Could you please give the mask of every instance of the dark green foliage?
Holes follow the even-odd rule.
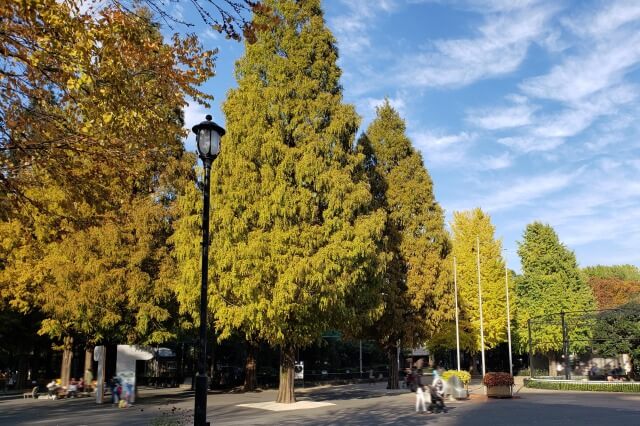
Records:
[[[596,317],[593,338],[594,342],[593,347],[600,356],[609,357],[613,357],[623,354],[630,354],[632,363],[636,368],[640,355],[640,304],[636,303],[630,303],[615,310],[610,310],[604,311]]]

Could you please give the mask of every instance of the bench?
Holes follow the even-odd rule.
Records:
[[[31,398],[36,399],[37,399],[38,393],[38,388],[36,385],[31,391],[27,391],[23,393],[23,399]]]

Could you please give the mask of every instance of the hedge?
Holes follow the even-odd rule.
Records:
[[[525,387],[537,389],[574,391],[587,391],[610,392],[640,393],[640,382],[586,382],[551,380],[525,379],[524,383]]]

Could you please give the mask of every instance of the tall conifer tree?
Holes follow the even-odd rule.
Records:
[[[423,343],[433,335],[438,325],[453,316],[453,300],[449,290],[450,270],[446,261],[450,247],[444,224],[443,210],[435,200],[432,181],[423,164],[420,154],[416,152],[405,133],[405,122],[386,100],[377,110],[377,117],[359,140],[359,148],[367,157],[365,169],[369,178],[376,207],[384,210],[388,215],[385,227],[384,251],[386,255],[386,271],[384,277],[383,292],[384,314],[373,326],[372,334],[388,353],[390,369],[388,388],[398,388],[397,344],[408,347]]]
[[[294,403],[293,372],[296,350],[313,342],[325,331],[339,325],[347,327],[356,321],[360,307],[370,296],[370,274],[376,270],[377,242],[382,230],[383,214],[371,211],[371,195],[366,181],[358,181],[358,167],[363,158],[351,151],[359,119],[353,107],[343,103],[335,40],[325,25],[319,0],[270,0],[253,16],[259,30],[255,44],[245,44],[246,53],[236,64],[237,89],[231,90],[224,105],[227,129],[221,154],[214,165],[212,175],[212,291],[210,307],[222,337],[228,336],[233,329],[241,329],[250,338],[261,339],[281,349],[280,385],[277,402]]]

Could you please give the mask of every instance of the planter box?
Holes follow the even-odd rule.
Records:
[[[512,398],[512,386],[508,385],[501,385],[499,386],[485,386],[486,390],[486,394],[488,397],[501,398]]]

